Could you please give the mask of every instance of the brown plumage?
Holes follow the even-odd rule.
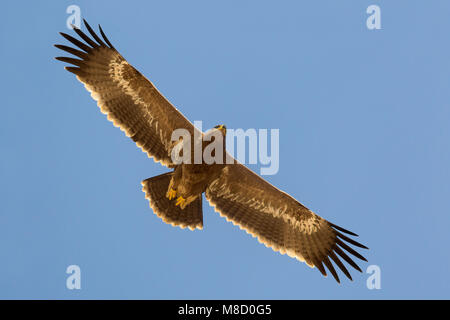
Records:
[[[167,198],[166,195],[173,173],[169,172],[164,174],[147,179],[142,182],[143,190],[146,195],[146,199],[148,199],[151,207],[157,216],[161,218],[166,223],[184,228],[188,228],[192,230],[196,228],[203,229],[202,201],[202,197],[198,197],[190,204],[186,208],[182,209],[178,206],[174,206],[174,203]]]
[[[76,49],[62,45],[55,46],[79,58],[58,57],[55,59],[75,65],[65,69],[75,74],[78,80],[83,83],[108,119],[121,129],[150,157],[174,171],[142,181],[143,189],[152,209],[164,222],[184,228],[203,229],[202,204],[202,194],[205,193],[206,198],[220,215],[258,239],[262,243],[276,251],[288,255],[306,263],[311,267],[316,267],[326,277],[328,269],[336,280],[340,281],[332,262],[350,279],[352,279],[342,260],[360,272],[361,270],[348,254],[365,261],[367,260],[347,244],[362,248],[366,247],[343,234],[357,235],[335,225],[320,217],[289,195],[275,187],[234,159],[226,164],[177,164],[172,161],[171,154],[177,142],[171,142],[172,132],[176,129],[185,129],[192,137],[205,135],[200,132],[156,89],[154,85],[124,59],[113,46],[100,28],[101,39],[88,24],[84,21],[86,27],[93,40],[79,29],[73,28],[85,43],[63,33],[60,34],[78,48]],[[211,130],[218,130],[225,136],[226,130],[223,125]]]

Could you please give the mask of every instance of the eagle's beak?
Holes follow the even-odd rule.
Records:
[[[223,125],[219,125],[215,127],[217,129],[221,131],[223,135],[226,135],[226,127]]]

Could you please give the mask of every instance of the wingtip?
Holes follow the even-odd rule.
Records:
[[[339,226],[330,222],[328,223],[334,228],[340,231],[356,237],[359,237],[359,235],[346,229]]]
[[[98,24],[98,27],[101,35],[103,39],[108,45],[111,49],[115,49],[114,47],[109,40],[103,30],[100,24]]]
[[[87,21],[87,20],[83,18],[83,23],[88,30],[90,27],[90,26]]]
[[[336,236],[344,240],[353,245],[360,248],[366,249],[368,248],[364,245],[346,236],[338,231],[335,231]]]

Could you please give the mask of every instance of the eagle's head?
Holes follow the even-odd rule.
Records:
[[[224,125],[218,125],[213,128],[220,130],[219,131],[224,135],[222,136],[226,136],[226,126]]]

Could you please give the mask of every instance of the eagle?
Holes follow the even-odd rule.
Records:
[[[65,69],[74,74],[90,93],[102,111],[112,123],[123,131],[152,159],[173,170],[142,181],[142,188],[153,212],[166,223],[183,228],[203,229],[202,194],[220,215],[254,237],[260,242],[276,251],[304,262],[312,268],[316,267],[326,277],[328,270],[339,284],[340,278],[332,262],[352,281],[351,275],[343,261],[358,271],[363,272],[353,259],[367,260],[350,245],[365,249],[369,248],[349,237],[357,235],[320,217],[291,196],[277,188],[233,158],[223,149],[222,161],[211,163],[180,163],[173,160],[172,153],[184,140],[172,141],[172,133],[178,129],[183,129],[191,135],[203,138],[207,135],[226,137],[226,126],[219,125],[203,134],[188,120],[162,95],[152,83],[124,59],[107,38],[99,24],[100,37],[84,19],[85,27],[91,37],[76,27],[71,26],[82,41],[65,33],[59,33],[76,47],[56,44],[57,48],[69,53],[73,57],[56,57],[56,59],[69,64]]]

